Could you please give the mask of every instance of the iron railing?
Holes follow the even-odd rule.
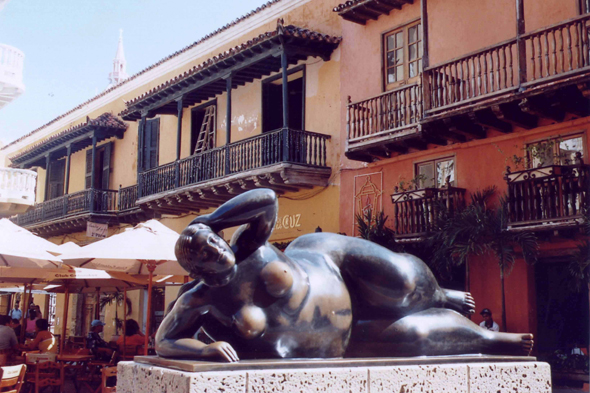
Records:
[[[294,163],[316,167],[327,167],[327,142],[331,136],[312,132],[289,129],[281,129],[252,137],[224,146],[216,148],[140,173],[138,179],[139,189],[139,198],[168,191],[177,188],[195,184],[283,162]]]
[[[55,198],[35,205],[31,210],[26,213],[17,215],[13,220],[18,225],[23,226],[85,213],[113,213],[117,211],[117,191],[113,190],[101,190],[92,188]]]
[[[588,207],[590,194],[590,166],[580,164],[576,165],[555,165],[515,172],[508,172],[505,177],[508,187],[507,206],[509,227],[554,224],[581,219],[584,212]]]

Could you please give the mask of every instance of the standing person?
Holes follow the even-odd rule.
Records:
[[[8,315],[11,319],[15,319],[20,320],[22,317],[22,312],[19,308],[19,304],[17,303],[16,302],[14,308],[10,311]]]
[[[22,327],[20,323],[20,319],[11,319],[10,327],[13,329],[18,339],[18,337],[20,337],[22,329]]]
[[[489,330],[492,331],[499,332],[499,326],[493,319],[491,310],[487,308],[484,308],[480,313],[484,319],[485,320],[481,322],[479,326]]]
[[[105,323],[99,320],[93,320],[91,323],[91,328],[88,334],[87,339],[87,347],[95,357],[99,359],[108,360],[112,354],[112,350],[109,346],[107,342],[103,340],[100,336],[100,334],[103,330]]]
[[[7,326],[11,321],[9,316],[5,315],[0,315],[0,354],[12,353],[14,350],[18,349],[18,342],[14,330],[8,326]]]
[[[28,314],[28,318],[26,320],[26,325],[25,334],[27,338],[33,338],[35,334],[36,329],[36,325],[37,315],[35,310],[30,309]]]

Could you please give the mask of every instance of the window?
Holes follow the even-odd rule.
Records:
[[[92,148],[86,150],[86,164],[85,187],[86,189],[91,188],[109,190],[111,162],[112,150],[113,142],[109,142],[96,148],[95,159],[95,172],[94,185],[91,184],[92,174]]]
[[[420,23],[415,23],[393,31],[384,35],[384,62],[385,80],[386,90],[395,87],[407,81],[412,81],[418,77],[422,71],[422,32]]]
[[[142,142],[142,170],[145,171],[157,167],[159,162],[159,124],[160,126],[159,118],[154,118],[156,119],[147,120],[143,131],[144,132]]]
[[[53,199],[62,196],[64,193],[65,169],[65,160],[57,160],[49,162],[49,180],[48,184],[49,188],[48,193],[48,199]]]
[[[191,154],[197,154],[213,148],[216,146],[216,102],[215,100],[194,108],[191,112]]]
[[[454,158],[449,157],[439,159],[416,164],[416,177],[420,179],[420,188],[441,188],[446,187],[447,177],[451,186],[456,186],[455,175],[455,165]]]
[[[574,136],[550,138],[546,140],[528,144],[525,149],[527,161],[529,168],[534,168],[555,165],[572,165],[576,163],[576,154],[580,152],[582,160],[584,157],[584,143],[582,135],[574,135]]]

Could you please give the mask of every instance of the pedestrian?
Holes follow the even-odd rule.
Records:
[[[10,311],[8,315],[11,319],[15,319],[20,320],[22,317],[22,310],[19,309],[19,304],[17,303],[16,302],[14,308]]]
[[[37,317],[36,311],[31,309],[28,314],[28,318],[26,320],[26,325],[25,334],[27,338],[32,338],[35,336],[36,328],[36,320],[40,318]]]
[[[485,308],[481,311],[480,315],[481,314],[484,320],[480,323],[480,327],[482,327],[487,329],[491,331],[499,332],[499,326],[493,319],[491,310],[489,308]]]

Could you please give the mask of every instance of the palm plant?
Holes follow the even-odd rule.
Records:
[[[470,204],[465,206],[459,206],[452,216],[442,208],[435,225],[435,229],[427,239],[427,243],[432,249],[432,265],[439,270],[448,270],[456,266],[464,265],[466,270],[466,280],[469,284],[469,259],[474,256],[478,256],[491,252],[496,258],[500,268],[502,307],[502,324],[506,329],[505,282],[505,275],[510,273],[516,261],[516,253],[515,246],[519,246],[526,262],[531,263],[535,262],[538,245],[535,235],[529,232],[509,232],[505,230],[507,221],[506,204],[502,198],[499,205],[496,209],[491,207],[490,201],[496,192],[496,187],[488,187],[482,191],[478,191],[472,194]]]
[[[110,293],[105,293],[101,296],[99,306],[102,311],[108,305],[115,304],[115,320],[116,334],[119,335],[119,331],[123,326],[123,322],[118,317],[118,308],[126,299],[127,309],[127,316],[131,315],[132,311],[132,304],[129,298],[125,299],[124,292],[114,292]]]
[[[359,232],[359,236],[364,239],[371,241],[395,252],[403,252],[403,246],[399,245],[395,240],[395,231],[387,227],[386,224],[388,217],[381,211],[374,215],[371,209],[367,209],[363,214],[357,214],[356,217],[357,228]]]

